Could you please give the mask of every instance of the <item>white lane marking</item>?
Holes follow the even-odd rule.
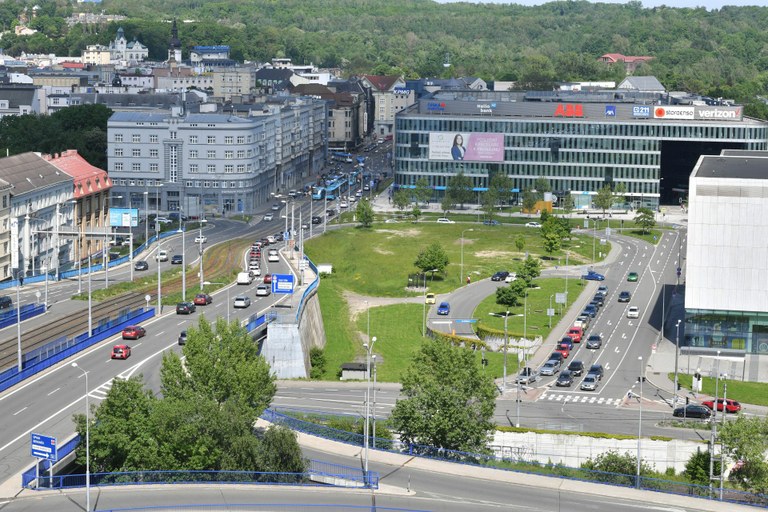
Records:
[[[62,388],[59,387],[47,394],[47,396],[50,396]]]
[[[156,337],[158,337],[164,334],[164,331],[162,331],[158,332],[155,336]]]
[[[15,416],[19,414],[25,410],[28,409],[28,406],[25,406],[25,407],[15,413],[13,413],[13,416]]]

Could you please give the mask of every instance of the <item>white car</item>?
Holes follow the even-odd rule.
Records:
[[[270,289],[268,286],[261,284],[263,285],[258,285],[256,289],[256,296],[269,296],[271,292],[270,293]]]
[[[156,255],[156,260],[159,261],[163,262],[164,261],[168,261],[168,252],[165,250],[159,250]]]
[[[505,282],[508,283],[510,283],[516,280],[517,279],[516,274],[517,273],[511,273],[505,278]]]
[[[239,297],[235,297],[233,307],[236,308],[246,308],[250,306],[251,302],[250,298],[246,296],[237,296]]]
[[[341,201],[339,205],[340,208],[348,208],[349,205],[348,204],[346,201]]]
[[[249,271],[252,276],[255,277],[261,276],[261,272],[260,267],[257,263],[252,263],[250,264],[249,265]]]
[[[155,220],[156,223],[165,224],[170,224],[172,221],[170,219],[163,217],[157,217]]]
[[[639,318],[639,307],[635,306],[630,306],[627,311],[627,318]]]
[[[206,243],[207,241],[207,237],[205,236],[199,236],[194,239],[195,243]]]
[[[274,217],[275,216],[271,213],[267,213],[263,218],[264,221],[272,221]]]
[[[541,228],[542,225],[538,222],[529,222],[525,224],[526,227],[535,228]]]
[[[453,224],[456,222],[447,218],[438,218],[436,222],[439,223],[449,224]]]
[[[279,256],[277,251],[275,250],[270,250],[269,254],[268,255],[268,262],[279,262]]]

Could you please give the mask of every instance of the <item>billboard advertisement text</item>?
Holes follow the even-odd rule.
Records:
[[[109,227],[138,227],[138,209],[124,208],[109,208]]]
[[[481,133],[431,132],[429,140],[429,160],[452,160],[486,162],[502,162],[504,158],[504,135],[500,133]]]

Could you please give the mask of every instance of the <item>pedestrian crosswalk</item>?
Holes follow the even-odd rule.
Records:
[[[113,385],[115,379],[112,379],[98,387],[94,389],[89,393],[89,397],[98,400],[104,400],[107,396]],[[119,376],[115,378],[123,378]]]
[[[594,395],[585,395],[546,393],[539,398],[539,401],[568,402],[577,403],[583,403],[600,405],[617,406],[621,404],[623,398],[610,398]]]

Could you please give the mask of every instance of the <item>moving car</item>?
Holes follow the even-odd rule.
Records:
[[[538,222],[529,222],[525,224],[526,227],[535,228],[541,228],[542,225]]]
[[[584,365],[582,361],[578,360],[574,360],[569,363],[567,368],[571,374],[575,376],[579,376],[583,374],[584,370]]]
[[[165,250],[158,250],[156,257],[155,257],[157,261],[167,261],[168,259],[168,252]]]
[[[577,327],[572,327],[567,331],[566,335],[571,338],[574,343],[580,343],[584,333],[583,328]]]
[[[492,281],[504,281],[508,277],[510,273],[507,271],[498,271],[492,275],[491,280]]]
[[[312,224],[316,224],[315,225],[322,223],[322,218],[319,216],[313,216],[311,220]]]
[[[164,224],[168,224],[172,223],[172,220],[168,218],[164,217],[158,217],[154,219],[155,224],[156,223]]]
[[[564,359],[563,354],[555,351],[550,354],[548,360],[553,360],[562,363]]]
[[[688,404],[688,405],[674,409],[673,414],[674,417],[697,418],[701,419],[708,419],[712,416],[712,411],[708,408],[702,405],[692,404]]]
[[[177,340],[179,345],[185,345],[187,340],[187,332],[188,331],[185,330],[181,331]]]
[[[278,211],[280,209],[280,205],[276,203],[272,205],[271,209],[274,211]]]
[[[233,307],[236,308],[246,308],[250,306],[251,302],[250,298],[246,296],[237,296],[234,300]]]
[[[194,241],[194,242],[198,244],[201,243],[207,243],[207,236],[203,236],[205,235],[201,236],[197,236]]]
[[[593,318],[597,315],[597,311],[598,312],[596,307],[591,305],[587,305],[584,310],[584,313],[588,315]]]
[[[602,345],[602,340],[601,336],[596,334],[591,334],[588,338],[586,342],[586,349],[600,349]]]
[[[516,383],[525,384],[529,384],[535,382],[537,379],[537,374],[532,368],[528,367],[523,367],[515,380]]]
[[[236,283],[239,285],[250,285],[253,281],[253,277],[251,273],[249,272],[240,272],[237,274]]]
[[[740,403],[737,401],[730,399],[723,400],[722,398],[719,398],[717,402],[717,411],[722,412],[725,405],[725,411],[728,413],[736,413],[740,411],[742,407]],[[708,401],[703,401],[701,405],[705,406],[711,410],[714,409],[714,400],[706,400]]]
[[[618,298],[618,302],[629,302],[631,299],[631,293],[628,291],[622,291],[619,296]]]
[[[639,276],[637,272],[629,272],[627,277],[627,281],[630,282],[637,282],[639,278]]]
[[[136,261],[134,264],[134,270],[139,271],[143,271],[148,270],[149,267],[147,262],[143,260],[139,260],[141,261]]]
[[[190,314],[196,311],[196,307],[194,303],[188,302],[179,302],[176,307],[176,314]]]
[[[559,346],[554,350],[559,353],[564,357],[562,358],[567,359],[570,354],[570,350],[568,346],[569,345],[562,343],[564,344],[559,344]]]
[[[271,284],[272,280],[272,278],[271,274],[265,274],[263,278],[263,283],[266,284]]]
[[[430,292],[425,295],[425,304],[435,304],[436,300],[435,293]]]
[[[599,381],[603,378],[604,374],[604,369],[602,365],[600,364],[593,364],[590,368],[588,372],[588,374],[593,374],[597,376]]]
[[[261,284],[263,285],[258,285],[256,288],[256,293],[255,291],[256,296],[269,296],[271,292],[269,287],[266,287],[268,286]]]
[[[563,336],[559,342],[558,345],[565,345],[570,349],[568,350],[573,350],[574,344],[572,338],[569,336]]]
[[[268,262],[279,262],[279,256],[277,250],[270,250],[267,258]]]
[[[589,270],[586,274],[582,275],[582,279],[586,280],[590,280],[601,281],[605,280],[605,276],[602,274]]]
[[[600,307],[604,306],[604,296],[601,294],[595,294],[592,301],[589,303],[597,306],[595,307]]]
[[[136,325],[131,325],[133,326],[128,326],[123,329],[122,334],[122,339],[131,339],[135,340],[140,338],[146,335],[146,331],[143,327]]]
[[[348,205],[347,201],[342,201],[339,203],[339,207],[342,208],[348,208],[349,205]]]
[[[604,297],[606,297],[608,293],[608,287],[605,285],[600,285],[596,293],[601,295]]]
[[[206,305],[211,304],[213,300],[211,295],[204,293],[198,293],[195,297],[193,303],[194,301],[194,305]]]
[[[264,221],[272,221],[274,217],[275,216],[271,213],[267,213],[263,218]]]
[[[261,271],[259,263],[256,261],[250,261],[249,264],[248,268],[249,272],[252,276],[256,277],[261,275]]]
[[[449,224],[453,224],[456,222],[447,218],[438,218],[436,222],[439,223]]]
[[[443,302],[438,306],[437,313],[439,315],[449,315],[450,313],[450,304],[447,302]]]
[[[131,354],[131,350],[130,346],[123,344],[117,344],[119,345],[114,345],[111,354],[111,359],[127,359]]]
[[[171,264],[183,264],[183,255],[173,255],[171,259]]]
[[[573,383],[573,376],[570,371],[566,369],[561,372],[556,381],[555,385],[559,387],[570,387]]]
[[[627,311],[627,318],[639,318],[639,307],[635,306],[630,306]]]
[[[552,376],[560,371],[561,365],[560,361],[553,360],[549,360],[543,365],[539,371],[540,375],[547,376]]]
[[[483,221],[483,225],[494,226],[501,224],[498,221],[494,219],[487,219]]]
[[[582,381],[580,387],[581,390],[589,391],[593,391],[597,390],[599,378],[594,374],[588,374]]]

